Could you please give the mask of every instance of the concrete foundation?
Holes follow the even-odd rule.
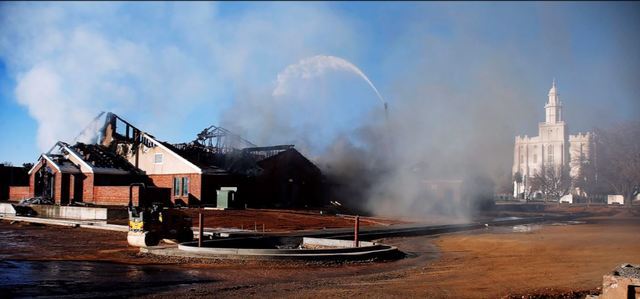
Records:
[[[27,217],[4,214],[0,214],[0,219],[10,221],[16,221],[60,226],[75,227],[114,231],[127,232],[128,230],[128,225],[123,225],[107,224],[106,221],[78,220],[51,219],[50,218]]]
[[[31,208],[36,211],[39,217],[56,218],[64,219],[87,220],[107,220],[107,208],[82,207],[68,206],[46,205],[30,205]]]
[[[354,247],[353,241],[317,238],[283,237],[259,237],[255,238],[235,238],[204,241],[202,247],[198,247],[197,242],[187,242],[174,246],[166,246],[141,248],[141,252],[151,253],[161,255],[204,258],[229,259],[292,260],[332,260],[336,261],[349,260],[365,260],[377,258],[389,258],[396,257],[400,254],[396,247],[378,243],[361,241],[359,247]]]
[[[13,205],[14,204],[6,203],[0,203],[0,214],[13,215],[17,214],[16,213],[16,211]]]

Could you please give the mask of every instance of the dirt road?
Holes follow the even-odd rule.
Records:
[[[466,298],[495,298],[510,295],[545,294],[564,294],[574,291],[594,290],[601,285],[602,275],[623,262],[640,263],[640,219],[636,218],[598,219],[586,224],[533,226],[530,232],[513,232],[511,227],[497,228],[431,237],[393,238],[383,242],[395,245],[408,254],[407,258],[397,261],[339,264],[289,263],[167,259],[137,254],[135,249],[127,247],[123,233],[95,231],[82,229],[39,226],[0,222],[0,258],[13,261],[30,260],[44,260],[107,261],[144,267],[151,265],[161,265],[166,277],[180,277],[180,284],[159,284],[154,288],[153,283],[144,285],[145,292],[130,292],[129,295],[167,298],[177,296],[204,297],[395,297]],[[155,278],[140,270],[130,279],[150,282]],[[91,283],[83,287],[74,288],[75,293],[91,292]],[[96,286],[110,282],[98,280]]]

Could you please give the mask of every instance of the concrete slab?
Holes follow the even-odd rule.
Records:
[[[12,221],[18,221],[34,223],[38,223],[48,225],[52,225],[74,227],[79,227],[92,229],[96,229],[116,231],[127,232],[128,230],[128,226],[122,225],[107,224],[106,221],[84,221],[74,220],[54,219],[33,217],[15,216],[3,214],[0,214],[0,219]]]
[[[6,203],[0,203],[0,214],[16,215],[16,211],[13,205],[14,204]]]
[[[107,208],[83,207],[68,206],[48,205],[30,205],[31,208],[36,211],[39,216],[51,218],[71,219],[78,220],[107,220]]]

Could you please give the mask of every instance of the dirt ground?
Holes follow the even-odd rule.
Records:
[[[124,233],[5,222],[0,220],[0,260],[52,260],[107,261],[121,264],[144,265],[162,265],[171,271],[182,271],[207,279],[205,282],[160,289],[138,296],[166,298],[177,297],[405,297],[454,298],[491,298],[548,295],[575,297],[586,292],[595,292],[602,282],[602,276],[621,263],[640,263],[640,218],[628,213],[621,216],[596,217],[583,224],[564,225],[533,225],[530,232],[514,232],[511,227],[500,227],[438,236],[385,239],[384,243],[398,246],[408,257],[399,260],[362,263],[320,263],[237,261],[175,259],[139,254],[136,249],[127,246]]]
[[[263,223],[266,231],[274,231],[279,232],[283,231],[306,230],[354,227],[354,218],[351,216],[343,216],[322,214],[318,211],[273,210],[257,210],[253,209],[241,210],[218,210],[188,209],[187,212],[194,220],[194,225],[197,225],[198,214],[202,212],[205,218],[205,227],[243,228],[251,230],[255,229],[262,230]],[[360,217],[360,226],[381,225],[388,225],[402,223],[401,221],[383,218],[365,217]]]
[[[193,225],[197,227],[199,213],[204,213],[204,219],[205,227],[210,228],[228,228],[252,230],[256,229],[262,232],[263,226],[266,232],[280,232],[300,230],[312,230],[336,228],[346,228],[354,226],[354,217],[349,215],[336,215],[322,214],[318,211],[284,210],[258,210],[254,209],[234,210],[216,210],[191,208],[189,209],[180,209],[193,218]],[[360,226],[369,226],[373,225],[386,226],[394,224],[409,223],[409,222],[379,217],[368,217],[360,216]],[[119,219],[115,220],[110,220],[109,223],[120,224],[127,224],[128,219]]]

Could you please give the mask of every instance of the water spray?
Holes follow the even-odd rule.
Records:
[[[280,96],[286,94],[288,90],[289,80],[293,78],[301,78],[306,79],[321,76],[328,70],[339,70],[351,72],[362,78],[373,90],[376,94],[381,104],[384,104],[386,109],[386,103],[381,95],[375,86],[362,70],[350,62],[342,58],[332,56],[319,55],[303,59],[299,62],[288,66],[281,72],[277,76],[277,83],[272,95],[275,96]]]
[[[387,135],[385,139],[390,142],[390,134],[388,110],[388,104],[383,98],[375,86],[362,70],[352,63],[340,57],[324,55],[319,55],[306,58],[295,64],[290,65],[277,75],[276,86],[271,94],[275,97],[285,95],[288,91],[289,82],[291,79],[298,78],[308,79],[324,75],[327,70],[334,70],[347,71],[356,74],[366,82],[370,86],[377,96],[384,108],[385,126]],[[389,145],[387,145],[387,151],[389,152]]]

